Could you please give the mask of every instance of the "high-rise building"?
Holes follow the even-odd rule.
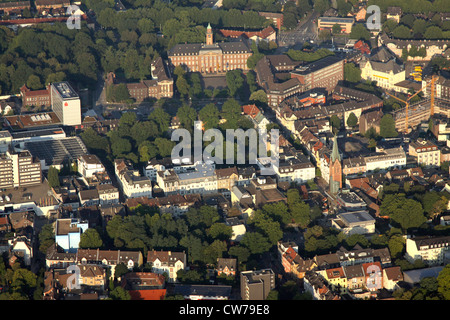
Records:
[[[245,271],[241,272],[240,278],[241,288],[241,298],[244,300],[264,300],[268,297],[269,292],[275,288],[275,274],[272,269],[262,269],[264,270],[249,271]]]
[[[68,82],[60,82],[56,83],[52,83],[51,88],[51,100],[52,108],[55,113],[60,120],[63,125],[72,126],[81,125],[81,104],[79,95],[75,92]]]
[[[8,150],[6,153],[0,154],[0,188],[8,188],[28,186],[37,185],[41,183],[42,179],[42,173],[40,161],[31,155],[30,151],[13,152]]]
[[[333,194],[337,194],[338,192],[342,187],[342,169],[341,158],[339,153],[337,141],[337,137],[335,135],[333,145],[330,162],[330,182],[329,184],[330,188],[330,192]]]

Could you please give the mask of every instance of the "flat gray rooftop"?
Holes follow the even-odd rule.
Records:
[[[60,96],[64,99],[78,98],[79,97],[78,95],[73,89],[68,82],[59,82],[57,83],[52,83],[52,85],[58,92]]]

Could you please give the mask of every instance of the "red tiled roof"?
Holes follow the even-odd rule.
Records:
[[[243,108],[243,112],[244,114],[249,116],[253,118],[255,118],[260,112],[260,111],[256,105],[254,104],[250,105],[245,105],[241,108]]]
[[[131,290],[129,291],[131,298],[131,300],[163,300],[165,296],[166,292],[166,289],[152,289],[150,290]]]
[[[269,26],[259,31],[252,31],[234,30],[220,29],[219,32],[225,37],[229,37],[236,38],[242,36],[249,38],[256,36],[260,38],[265,39],[277,31],[271,26]]]

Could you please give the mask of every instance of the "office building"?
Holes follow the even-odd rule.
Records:
[[[334,90],[339,81],[344,80],[344,60],[336,56],[329,56],[310,63],[306,65],[297,67],[296,69],[290,72],[291,78],[295,78],[299,80],[300,84],[304,86],[304,91],[310,90],[316,88],[322,88],[330,92]]]
[[[352,27],[354,23],[354,19],[352,18],[330,17],[319,17],[318,20],[318,29],[321,30],[325,29],[328,30],[332,30],[333,26],[335,25],[339,25],[342,33],[350,34]]]
[[[25,150],[26,151],[16,152],[8,151],[0,155],[0,188],[8,188],[28,186],[37,185],[41,183],[42,177],[41,164],[39,160],[32,156],[30,152]]]
[[[58,83],[52,83],[51,88],[51,99],[52,109],[60,120],[63,125],[72,126],[81,125],[81,103],[79,95],[75,92],[68,82],[60,82]]]

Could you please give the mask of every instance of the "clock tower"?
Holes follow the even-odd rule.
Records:
[[[213,45],[213,34],[212,29],[210,25],[211,24],[208,24],[206,36],[206,45]]]

